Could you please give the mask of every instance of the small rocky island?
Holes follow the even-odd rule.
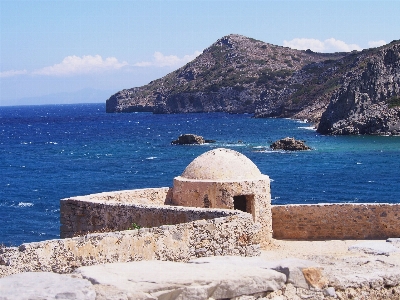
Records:
[[[179,136],[177,140],[172,141],[171,144],[176,145],[198,145],[206,143],[214,143],[215,141],[216,140],[211,140],[205,139],[201,136],[193,134],[183,134]]]
[[[287,138],[281,139],[271,144],[270,147],[273,150],[279,150],[294,151],[311,150],[311,148],[307,146],[304,142],[305,141],[295,140],[294,138],[286,137]]]

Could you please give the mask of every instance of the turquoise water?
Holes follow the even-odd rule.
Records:
[[[241,152],[252,160],[262,172],[271,178],[272,200],[274,204],[345,202],[356,203],[379,202],[400,203],[400,137],[358,136],[321,136],[306,123],[287,119],[255,119],[248,115],[232,115],[221,113],[154,115],[150,113],[105,114],[105,104],[84,104],[79,105],[61,105],[0,107],[0,166],[1,170],[0,187],[0,243],[11,245],[59,237],[59,199],[67,197],[105,191],[151,187],[171,186],[173,177],[180,175],[188,164],[197,156],[215,147],[225,147]],[[314,150],[299,152],[269,151],[271,142],[287,136],[303,140]],[[183,133],[193,133],[218,141],[214,144],[195,146],[174,146],[169,143]]]

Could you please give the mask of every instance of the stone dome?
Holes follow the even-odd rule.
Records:
[[[229,181],[246,180],[259,179],[264,176],[253,162],[244,155],[236,151],[223,148],[217,148],[201,155],[194,159],[186,168],[182,174],[181,177],[185,179],[194,180],[221,181]]]

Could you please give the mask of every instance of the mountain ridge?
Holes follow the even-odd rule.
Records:
[[[318,125],[324,113],[323,124],[317,128],[321,133],[332,134],[341,134],[380,133],[395,132],[400,125],[390,125],[387,130],[363,131],[351,130],[337,131],[329,129],[342,118],[346,118],[346,114],[338,115],[335,120],[327,118],[327,109],[336,109],[331,103],[344,88],[352,74],[359,78],[372,58],[384,56],[383,52],[391,50],[393,58],[388,64],[393,65],[392,72],[376,73],[384,87],[386,79],[381,77],[390,73],[392,79],[391,98],[400,94],[398,89],[400,85],[398,61],[399,54],[398,41],[376,48],[366,49],[361,51],[330,53],[316,53],[309,50],[297,50],[274,45],[240,35],[232,34],[223,37],[204,50],[198,57],[184,66],[144,86],[123,90],[111,96],[106,103],[106,112],[122,112],[145,111],[156,113],[226,112],[231,113],[252,113],[256,117],[284,117],[305,119]],[[391,102],[397,104],[384,110],[384,114],[396,114],[398,107],[396,98]]]

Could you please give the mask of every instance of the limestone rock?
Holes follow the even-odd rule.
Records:
[[[92,282],[110,288],[112,293],[118,291],[134,299],[205,299],[212,298],[216,299],[229,298],[277,290],[284,286],[286,279],[285,275],[276,271],[247,266],[234,266],[226,264],[191,264],[162,261],[141,261],[137,262],[108,264],[78,268],[76,272]],[[102,290],[103,295],[107,295],[107,289]]]
[[[392,245],[393,245],[400,248],[400,238],[391,238],[387,239],[387,242],[392,243]]]
[[[327,288],[323,291],[323,293],[324,295],[329,297],[336,298],[337,296],[334,288],[333,287],[329,287]]]
[[[353,245],[349,247],[350,252],[351,251],[361,251],[367,254],[378,255],[386,255],[386,256],[390,255],[390,253],[399,251],[399,249],[391,244],[391,243],[384,242],[380,242],[368,241],[370,242],[365,242]]]
[[[270,148],[274,150],[282,150],[293,151],[306,150],[310,150],[311,148],[306,145],[303,141],[296,140],[293,138],[287,137],[279,140],[270,145]]]
[[[4,278],[0,278],[0,300],[11,300],[18,299],[22,300],[57,299],[92,300],[96,299],[96,293],[92,285],[88,280],[80,278],[75,278],[69,275],[63,275],[46,272],[30,272],[26,273],[15,274]]]
[[[302,270],[302,271],[307,282],[310,286],[316,288],[321,289],[325,287],[328,283],[328,281],[322,274],[321,269],[317,268],[306,268]]]
[[[259,257],[250,257],[228,256],[215,256],[213,257],[204,257],[191,260],[189,263],[198,264],[226,264],[236,266],[247,266],[256,267],[264,269],[271,269],[281,273],[285,275],[287,284],[292,284],[296,287],[307,288],[309,287],[302,272],[303,269],[314,267],[317,268],[318,264],[312,261],[294,258],[288,258],[276,261],[268,261]]]

